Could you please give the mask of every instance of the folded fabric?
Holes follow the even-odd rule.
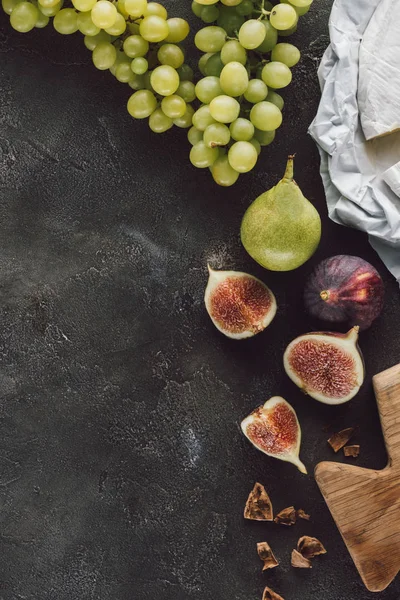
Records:
[[[318,145],[321,157],[321,174],[325,190],[330,218],[336,222],[368,232],[371,244],[400,283],[400,198],[399,194],[400,170],[400,132],[366,142],[361,125],[357,97],[359,78],[359,53],[362,37],[376,10],[382,0],[335,0],[332,10],[329,25],[331,43],[325,52],[318,71],[322,95],[317,115],[308,130]]]

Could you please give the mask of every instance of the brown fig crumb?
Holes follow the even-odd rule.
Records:
[[[253,520],[264,521],[273,521],[273,509],[271,501],[263,485],[256,483],[253,489],[250,493],[247,500],[244,511],[244,518]]]
[[[297,549],[306,559],[311,559],[318,555],[326,554],[327,552],[322,543],[316,538],[307,536],[303,536],[298,540]]]
[[[279,565],[279,563],[273,553],[271,548],[267,542],[261,542],[257,544],[257,551],[260,558],[264,563],[262,571],[268,570],[273,568]]]
[[[343,448],[344,452],[344,455],[347,457],[353,457],[355,458],[359,456],[360,450],[360,446],[358,445],[348,445]]]
[[[297,509],[297,518],[298,518],[309,521],[311,517],[310,516],[310,515],[306,513],[303,509],[299,509],[298,511]]]
[[[262,600],[284,600],[281,596],[268,587],[267,586],[264,590],[262,598]]]
[[[310,560],[302,555],[298,550],[294,549],[292,552],[291,559],[291,565],[296,568],[312,568],[312,566]]]
[[[274,522],[281,525],[290,526],[295,524],[296,522],[296,512],[295,508],[293,506],[286,508],[279,512],[276,516],[274,520]]]
[[[328,440],[328,442],[336,454],[341,448],[342,448],[346,445],[353,435],[355,431],[355,428],[348,428],[333,434]]]

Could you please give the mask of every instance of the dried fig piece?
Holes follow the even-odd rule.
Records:
[[[336,405],[347,402],[357,394],[364,380],[364,365],[362,356],[357,344],[359,327],[354,327],[346,334],[323,332],[315,332],[303,335],[292,341],[288,346],[284,354],[284,367],[287,374],[298,387],[313,398],[325,404]]]
[[[259,483],[255,483],[253,490],[250,493],[246,502],[244,513],[244,518],[253,520],[264,521],[273,521],[273,509],[271,501],[263,485]]]
[[[296,568],[312,568],[312,566],[310,560],[302,555],[298,550],[294,549],[292,552],[291,559],[291,565]]]
[[[253,276],[246,273],[235,271],[215,271],[208,266],[209,278],[204,298],[207,311],[217,329],[227,336],[234,339],[242,339],[254,336],[264,330],[271,322],[275,316],[277,308],[275,296],[263,282]]]
[[[333,434],[328,440],[328,442],[332,448],[336,453],[342,448],[346,445],[353,435],[355,431],[355,428],[347,428],[345,429]]]
[[[241,422],[241,427],[244,434],[254,446],[269,456],[295,464],[301,472],[306,474],[307,470],[299,458],[299,453],[301,441],[301,431],[297,416],[293,408],[281,397],[276,396],[268,400],[264,405],[257,408],[246,418]]]
[[[262,600],[284,600],[281,596],[268,587],[267,586],[264,590],[262,598]]]
[[[307,536],[303,536],[298,540],[297,549],[306,559],[311,559],[318,555],[326,554],[327,552],[322,543],[316,538]]]
[[[295,508],[293,506],[286,508],[279,512],[274,519],[275,523],[283,525],[288,526],[294,525],[296,523],[296,519],[297,517]]]
[[[263,567],[262,571],[268,570],[274,568],[279,565],[279,563],[273,553],[271,548],[267,542],[261,542],[257,544],[257,551],[260,558],[263,562]]]
[[[310,515],[306,513],[303,509],[299,509],[298,511],[297,509],[297,518],[298,518],[309,521],[311,517],[310,516]]]
[[[353,457],[355,458],[359,456],[360,450],[360,446],[358,445],[348,445],[343,448],[344,452],[344,455],[347,457]]]

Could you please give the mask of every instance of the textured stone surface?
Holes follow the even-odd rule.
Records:
[[[0,425],[0,600],[245,600],[261,598],[264,585],[268,584],[286,599],[366,600],[372,596],[364,589],[311,475],[305,478],[293,466],[270,459],[254,449],[240,433],[239,420],[272,395],[281,394],[296,408],[303,430],[302,458],[310,470],[320,460],[333,458],[323,427],[330,422],[334,431],[359,424],[360,465],[380,468],[386,462],[370,376],[400,360],[398,289],[360,233],[335,226],[327,219],[316,150],[305,132],[318,104],[317,62],[326,45],[330,0],[319,0],[311,13],[302,20],[297,42],[305,54],[291,87],[284,93],[286,119],[275,144],[264,151],[256,171],[230,190],[217,189],[208,175],[189,166],[185,133],[176,130],[159,137],[128,116],[125,105],[130,89],[94,69],[79,36],[61,37],[50,28],[24,35],[12,32],[3,13],[0,18]],[[368,374],[366,385],[352,403],[333,409],[303,397],[282,371],[282,352],[292,338],[313,328],[303,311],[301,297],[304,279],[318,259],[340,252],[358,254],[375,264],[386,280],[387,298],[384,314],[361,338]],[[294,273],[278,274],[264,272],[246,254],[238,240],[239,220],[250,201],[277,182],[289,152],[296,152],[296,179],[323,215],[323,239],[316,257]],[[257,338],[239,343],[224,338],[212,325],[203,306],[207,260],[215,267],[241,269],[261,277],[275,292],[280,309],[271,327]],[[256,479],[266,485],[277,511],[292,504],[309,512],[313,519],[284,530],[274,524],[244,522],[242,515],[245,500]],[[326,546],[329,554],[316,560],[311,572],[290,569],[290,553],[302,534],[316,535]],[[271,572],[262,574],[255,543],[267,539],[281,564]],[[189,15],[189,1],[169,2],[171,12]],[[398,579],[380,598],[398,600],[400,588]]]

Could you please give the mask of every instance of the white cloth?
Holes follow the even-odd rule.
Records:
[[[318,72],[322,95],[317,114],[308,131],[317,142],[321,157],[321,175],[325,189],[329,213],[332,220],[367,232],[372,245],[388,268],[400,283],[400,132],[381,138],[366,142],[360,122],[357,100],[359,49],[363,33],[381,0],[335,0],[330,17],[329,26],[331,43],[324,54]]]

